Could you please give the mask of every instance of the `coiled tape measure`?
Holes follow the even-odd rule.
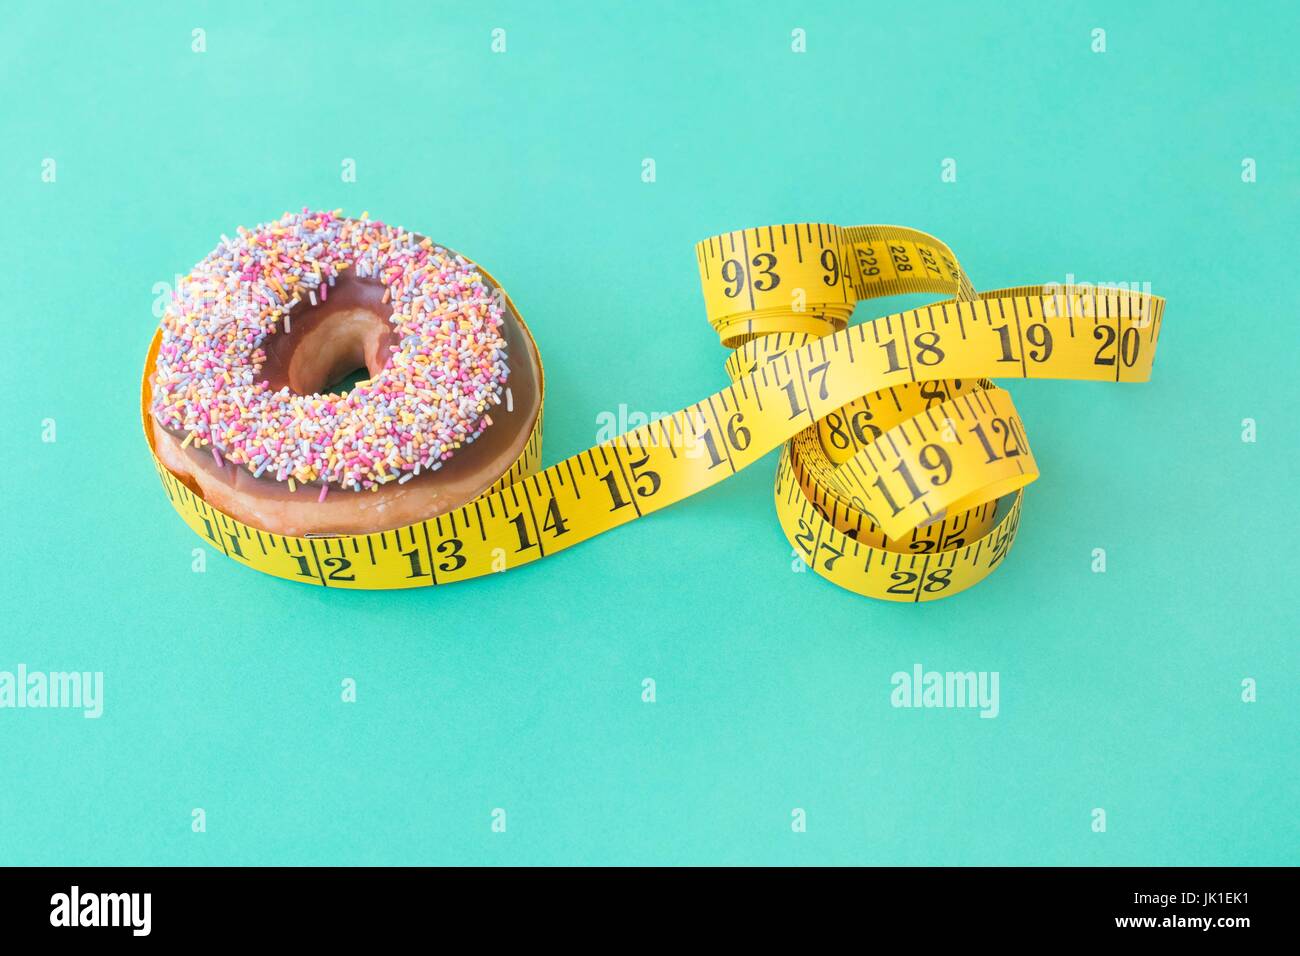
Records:
[[[285,537],[250,527],[213,508],[153,456],[167,496],[192,529],[232,558],[267,574],[329,587],[388,589],[452,583],[540,559],[688,497],[731,476],[781,444],[775,492],[777,518],[798,555],[818,573],[848,590],[887,600],[918,602],[946,597],[976,584],[1002,562],[1015,538],[1024,488],[1039,472],[1010,395],[988,379],[1012,377],[1134,382],[1149,379],[1165,300],[1123,289],[1028,286],[976,293],[947,245],[932,236],[902,227],[800,223],[741,230],[710,238],[696,247],[708,319],[732,353],[725,364],[732,384],[695,404],[540,470],[541,415],[523,454],[485,495],[447,514],[380,534]],[[945,293],[949,300],[849,327],[857,302],[900,293]],[[161,335],[157,333],[146,361],[141,399],[148,440],[149,384]]]

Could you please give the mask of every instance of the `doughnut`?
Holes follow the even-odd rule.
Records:
[[[161,319],[161,341],[151,378],[150,427],[159,461],[213,507],[257,529],[288,536],[373,533],[394,529],[455,509],[488,491],[522,454],[540,417],[542,375],[536,344],[502,289],[478,265],[418,234],[368,218],[343,218],[339,211],[303,211],[227,236],[180,281]],[[345,375],[363,369],[366,377],[343,391],[335,387]]]

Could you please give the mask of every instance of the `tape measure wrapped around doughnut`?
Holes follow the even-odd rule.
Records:
[[[150,410],[161,330],[146,358],[142,397],[145,430],[167,497],[192,529],[232,558],[271,575],[329,587],[381,589],[443,584],[500,571],[544,557],[699,492],[782,446],[775,486],[777,518],[793,548],[817,573],[852,591],[886,600],[927,601],[958,593],[988,575],[1007,556],[1020,521],[1024,487],[1038,476],[1037,466],[1011,397],[990,379],[1023,377],[1135,382],[1148,379],[1163,317],[1163,298],[1125,289],[1032,285],[976,293],[949,247],[933,237],[904,227],[798,223],[734,231],[705,240],[695,247],[708,319],[731,353],[725,363],[731,384],[683,410],[540,469],[542,377],[539,357],[535,363],[537,398],[530,426],[470,501],[421,520],[361,533],[278,534],[236,519],[208,502],[191,476],[176,473],[159,459]],[[949,297],[939,303],[849,326],[857,302],[900,293],[933,293]],[[506,312],[523,332],[516,341],[536,350],[515,305],[501,292]],[[500,288],[481,267],[469,263],[491,288]]]

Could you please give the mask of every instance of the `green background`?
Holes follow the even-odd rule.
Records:
[[[1248,864],[1300,862],[1296,517],[1296,226],[1300,219],[1298,24],[1288,4],[773,4],[34,4],[13,10],[0,36],[1,315],[9,346],[0,446],[4,459],[1,669],[104,671],[105,713],[0,710],[0,862],[25,864],[534,863]],[[169,509],[141,438],[136,395],[157,283],[173,281],[227,233],[305,205],[370,214],[426,232],[488,265],[528,317],[547,366],[546,463],[593,444],[602,411],[673,411],[722,386],[724,352],[704,319],[692,243],[731,228],[802,220],[912,224],[948,241],[979,288],[1078,279],[1148,283],[1169,302],[1150,384],[1010,383],[1044,475],[1028,492],[1021,533],[1007,563],[980,587],[929,607],[870,602],[793,568],[770,498],[775,456],[702,495],[537,565],[446,589],[391,593],[330,592],[262,576],[215,554],[194,574],[195,537]],[[890,675],[920,662],[928,669],[1001,672],[1001,712],[892,709]],[[1091,573],[1093,548],[1107,549],[1108,572]],[[1242,182],[1242,158],[1257,160],[1258,182]],[[345,677],[357,680],[358,702],[340,702]],[[807,30],[807,53],[791,52],[793,28]],[[1242,419],[1257,420],[1258,442],[1241,441]],[[939,180],[946,157],[958,161],[957,183]],[[792,832],[791,809],[807,811],[807,833]],[[495,807],[508,811],[507,833],[491,832]],[[1241,701],[1243,679],[1258,681],[1258,702]],[[1091,52],[1094,27],[1107,30],[1107,52]],[[191,52],[193,28],[206,29],[206,53]],[[207,832],[191,832],[194,807],[207,811]],[[640,700],[645,677],[657,681],[657,703]],[[657,182],[641,182],[644,157],[656,160]],[[1107,833],[1091,830],[1095,807],[1107,810]],[[507,53],[491,52],[496,27],[506,29]]]

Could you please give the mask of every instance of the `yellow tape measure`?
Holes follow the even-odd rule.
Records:
[[[947,245],[923,232],[892,226],[841,227],[806,222],[730,232],[696,245],[707,316],[731,354],[725,365],[732,384],[695,404],[540,470],[541,417],[523,454],[485,496],[442,516],[379,534],[284,537],[250,527],[213,508],[153,457],[168,497],[191,528],[238,561],[272,575],[332,587],[383,589],[450,583],[530,563],[680,500],[725,479],[783,443],[775,491],[778,519],[798,555],[820,574],[845,588],[876,598],[916,602],[946,597],[979,582],[1005,558],[1019,524],[1023,487],[1037,477],[1037,466],[1010,396],[988,379],[1014,377],[1134,382],[1149,378],[1163,312],[1163,298],[1122,289],[1030,286],[976,293]],[[951,295],[947,301],[848,327],[849,316],[859,301],[910,291]],[[145,365],[142,401],[147,437],[151,373],[160,339],[156,334]]]

